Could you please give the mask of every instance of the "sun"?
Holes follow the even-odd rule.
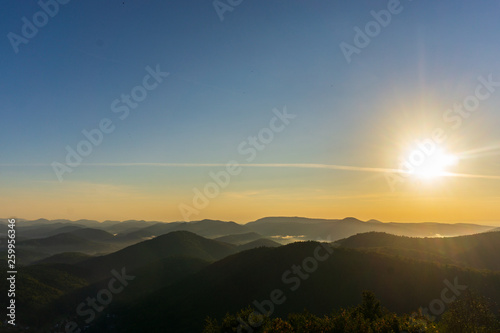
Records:
[[[457,156],[446,152],[442,147],[433,147],[433,149],[422,149],[422,147],[418,147],[418,148],[411,150],[404,162],[406,171],[405,172],[418,179],[425,180],[430,180],[446,176],[449,172],[450,168],[456,165],[459,160]]]

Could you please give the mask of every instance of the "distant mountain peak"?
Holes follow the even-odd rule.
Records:
[[[204,220],[188,222],[189,223],[234,223],[236,222],[230,221],[226,221],[210,219],[202,219]]]
[[[352,217],[347,217],[341,220],[344,222],[362,222],[362,221],[356,218]]]
[[[40,223],[50,223],[51,221],[44,218],[40,218],[38,219],[33,221],[33,222]]]

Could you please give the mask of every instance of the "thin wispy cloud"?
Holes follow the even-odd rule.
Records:
[[[500,143],[496,143],[498,144],[493,144],[488,146],[475,149],[463,152],[459,155],[461,159],[468,159],[481,157],[490,156],[500,155]]]
[[[242,167],[251,168],[285,168],[308,169],[323,169],[360,172],[381,173],[387,173],[408,174],[408,172],[403,170],[397,169],[374,167],[365,167],[341,165],[329,164],[301,163],[258,163],[254,164],[250,163],[237,164]],[[228,163],[177,163],[131,162],[125,163],[82,163],[81,166],[96,167],[167,167],[177,168],[181,167],[192,168],[217,167],[226,167]],[[485,179],[500,180],[500,176],[457,173],[446,172],[441,175],[451,177],[468,178]],[[42,163],[29,164],[23,163],[25,164],[0,164],[0,167],[51,167],[51,164],[40,164]]]
[[[242,167],[267,168],[291,168],[314,169],[321,169],[342,170],[349,171],[372,172],[402,172],[401,170],[384,168],[363,167],[339,165],[327,164],[299,163],[242,163],[244,164],[237,164]],[[89,163],[81,165],[90,166],[115,167],[140,166],[163,167],[226,167],[227,163]]]
[[[456,173],[452,173],[446,172],[448,173],[444,173],[443,176],[450,177],[468,178],[485,179],[500,180],[500,176],[490,175],[478,175],[472,174]]]

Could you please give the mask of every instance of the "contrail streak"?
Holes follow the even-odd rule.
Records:
[[[492,145],[485,147],[475,149],[460,153],[459,156],[460,158],[465,159],[475,158],[488,156],[492,156],[499,155],[500,153],[500,144],[494,144],[496,145]]]
[[[404,173],[404,171],[396,169],[350,166],[326,164],[296,163],[276,163],[260,164],[242,163],[237,166],[246,167],[269,168],[293,168],[316,169],[326,169],[350,171],[373,172],[379,173],[382,172],[389,172]],[[81,165],[92,166],[103,166],[107,167],[130,166],[141,166],[164,167],[226,167],[227,163],[88,163]]]
[[[246,163],[237,165],[243,167],[266,168],[291,168],[314,169],[323,169],[336,170],[381,173],[390,173],[407,174],[410,172],[398,169],[370,167],[364,167],[340,165],[328,164],[298,163],[262,163],[258,164]],[[138,167],[142,166],[151,167],[189,167],[193,168],[200,167],[226,167],[228,163],[158,163],[142,162],[140,163],[82,163],[81,166],[100,167]],[[469,178],[485,179],[500,180],[500,176],[490,175],[479,175],[447,172],[442,174],[442,176],[450,177]],[[51,164],[41,164],[0,164],[0,167],[51,167]]]
[[[471,174],[455,173],[451,173],[447,172],[443,174],[443,176],[452,177],[469,178],[488,179],[500,180],[500,176],[488,175],[477,175]]]

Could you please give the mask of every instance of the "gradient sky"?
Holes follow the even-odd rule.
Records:
[[[219,172],[229,160],[247,164],[239,175],[232,176],[229,185],[189,218],[193,220],[208,218],[244,222],[271,215],[341,218],[346,216],[387,221],[433,221],[500,224],[500,86],[456,129],[442,119],[444,112],[474,93],[480,76],[500,82],[499,5],[497,1],[468,2],[419,0],[401,0],[400,11],[348,64],[339,46],[342,42],[353,44],[356,26],[364,28],[373,18],[370,12],[387,9],[389,1],[243,1],[220,20],[211,1],[74,0],[59,6],[59,12],[15,53],[7,34],[22,34],[23,16],[32,22],[34,14],[41,10],[35,1],[4,0],[1,4],[1,33],[0,91],[2,119],[0,126],[0,217],[116,220],[137,219],[169,221],[184,220],[178,205],[193,205],[194,188],[203,189],[211,180],[208,172]],[[398,159],[415,140],[426,140],[437,127],[448,133],[442,148],[460,157],[460,161],[450,172],[493,178],[443,177],[422,183],[409,178],[391,191],[383,172],[370,168],[399,169]],[[60,183],[50,164],[55,161],[64,163],[67,145],[74,149],[83,138],[82,131],[96,128],[103,117],[111,119],[116,128]],[[123,121],[110,108],[112,102],[142,82],[147,66],[171,73]],[[284,109],[297,117],[249,162],[237,149],[240,144],[269,125],[274,109]],[[353,166],[353,170],[307,167],[298,164]]]

